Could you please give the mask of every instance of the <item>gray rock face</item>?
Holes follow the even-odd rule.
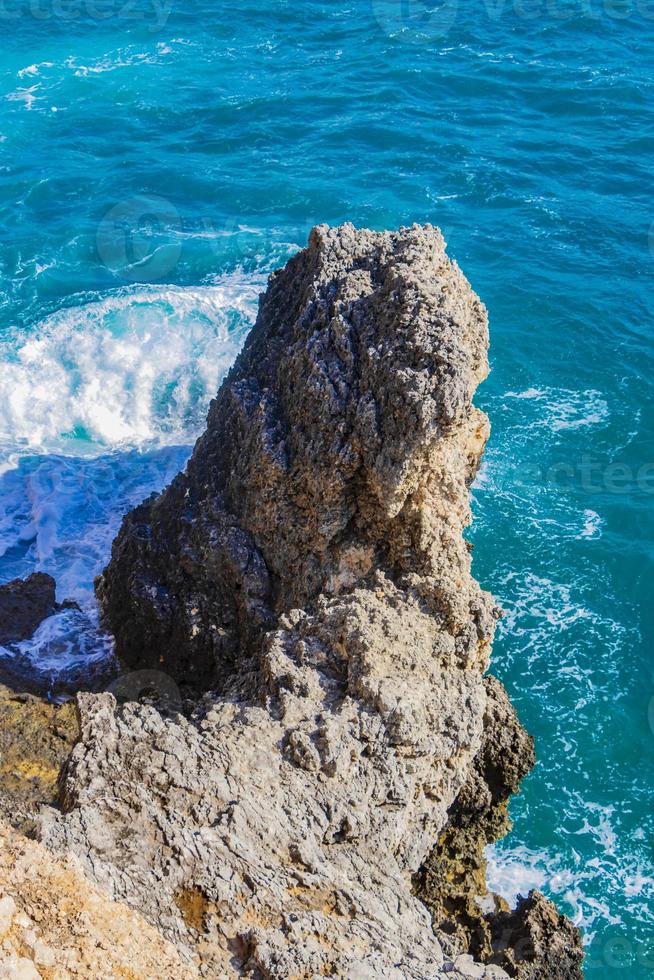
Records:
[[[207,976],[383,978],[506,977],[505,971],[454,954],[433,930],[426,907],[414,895],[412,880],[444,829],[463,787],[482,786],[484,811],[494,791],[485,778],[500,763],[483,742],[488,696],[484,680],[496,614],[493,600],[474,582],[463,531],[470,519],[468,492],[488,433],[487,419],[470,402],[486,372],[487,324],[484,309],[431,226],[381,235],[347,226],[314,230],[308,247],[272,278],[251,337],[214,403],[187,470],[165,492],[127,516],[98,589],[106,622],[115,632],[119,656],[131,669],[164,671],[186,686],[207,691],[187,716],[136,702],[118,706],[112,694],[78,696],[82,734],[63,779],[63,812],[45,810],[40,833],[52,850],[78,854],[92,878],[143,913]],[[500,701],[514,732],[520,728],[507,701]],[[501,787],[518,777],[494,773]]]

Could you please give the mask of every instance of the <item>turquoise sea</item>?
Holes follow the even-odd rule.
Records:
[[[377,229],[428,221],[441,226],[451,250],[490,310],[493,371],[477,397],[493,422],[493,435],[475,491],[475,573],[507,610],[494,651],[494,669],[505,682],[537,743],[538,765],[513,805],[514,831],[489,853],[491,883],[509,897],[538,885],[585,929],[588,978],[654,978],[654,345],[651,308],[654,265],[654,0],[301,0],[241,0],[221,5],[203,0],[0,0],[0,580],[44,569],[57,577],[60,598],[75,597],[82,606],[45,623],[32,644],[2,652],[50,681],[108,653],[97,631],[91,582],[105,562],[121,512],[169,480],[186,458],[211,396],[249,329],[267,273],[303,244],[313,223],[350,221]]]

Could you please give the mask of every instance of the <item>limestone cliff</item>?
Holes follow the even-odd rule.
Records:
[[[488,433],[488,421],[471,400],[487,369],[487,313],[455,263],[448,259],[440,232],[428,226],[381,234],[345,227],[314,229],[309,246],[272,277],[249,341],[210,408],[207,427],[187,468],[167,490],[127,515],[97,592],[125,668],[179,684],[188,710],[172,703],[117,703],[112,694],[78,696],[81,732],[62,781],[63,812],[45,810],[40,833],[51,850],[77,853],[91,878],[146,916],[205,977],[433,977],[550,976],[541,954],[550,921],[534,896],[539,944],[511,953],[530,913],[504,924],[513,941],[500,951],[490,915],[476,945],[450,894],[424,883],[445,837],[475,839],[471,853],[506,824],[503,805],[532,761],[532,748],[498,682],[484,680],[498,609],[473,578],[464,530],[470,519],[469,492]],[[570,927],[555,962],[556,976],[579,977],[578,937]],[[468,877],[465,905],[473,905],[484,878],[476,865]],[[492,732],[507,740],[506,769]]]

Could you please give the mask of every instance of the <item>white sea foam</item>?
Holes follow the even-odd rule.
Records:
[[[38,679],[44,691],[57,696],[61,694],[61,684],[67,682],[75,686],[86,686],[94,675],[99,679],[110,676],[105,669],[112,656],[112,642],[110,637],[99,630],[96,611],[90,614],[74,609],[67,609],[44,620],[32,638],[7,648],[0,646],[0,660],[9,662],[14,671],[18,670],[32,680]]]
[[[58,600],[71,599],[78,603],[80,611],[57,614],[45,621],[32,639],[7,651],[0,648],[0,660],[11,655],[32,677],[39,675],[54,684],[61,675],[70,676],[86,664],[89,668],[109,655],[112,645],[99,629],[93,582],[106,563],[123,514],[169,482],[183,466],[191,446],[153,448],[146,452],[117,450],[104,455],[85,458],[57,455],[27,456],[13,460],[0,476],[0,560],[4,579],[23,577],[36,570],[48,572],[56,579]]]
[[[201,426],[208,402],[241,345],[254,316],[258,285],[252,280],[240,280],[199,288],[138,288],[121,290],[96,301],[59,311],[28,332],[15,332],[0,342],[0,441],[7,447],[78,454],[96,448],[142,446],[151,442],[172,444],[191,441]]]
[[[591,834],[600,845],[600,853],[588,861],[573,845],[565,854],[511,844],[511,836],[499,843],[486,848],[488,886],[515,907],[519,896],[526,896],[534,887],[554,897],[565,905],[574,922],[582,928],[584,944],[590,944],[597,928],[622,925],[622,920],[615,910],[625,905],[624,898],[629,899],[630,914],[650,930],[654,924],[654,916],[651,903],[654,898],[654,869],[643,855],[629,852],[626,839],[622,840],[614,825],[617,815],[614,807],[599,804],[577,796],[577,819],[581,814],[581,826],[571,834],[561,829],[573,844],[575,836]]]
[[[106,54],[87,64],[81,62],[78,58],[71,56],[65,61],[65,67],[73,71],[76,77],[85,77],[89,75],[99,75],[126,68],[158,64],[161,58],[173,53],[173,49],[165,43],[157,43],[145,51],[137,49],[133,46],[116,50]]]
[[[40,89],[40,85],[36,84],[27,88],[19,88],[5,96],[8,101],[23,103],[25,107],[28,111],[32,109],[35,103],[43,97],[36,94]]]
[[[237,354],[254,319],[262,278],[236,275],[201,288],[134,287],[61,310],[28,331],[15,331],[0,341],[0,564],[4,581],[40,570],[55,576],[59,600],[74,599],[82,611],[58,614],[45,622],[31,641],[0,652],[0,659],[10,656],[55,684],[58,677],[107,656],[111,644],[99,630],[92,581],[105,565],[123,513],[168,483],[183,466],[196,436],[203,427],[207,406]]]
[[[547,868],[550,863],[549,855],[544,851],[533,851],[523,846],[516,847],[510,851],[505,849],[500,850],[493,844],[484,849],[487,862],[487,880],[489,888],[503,897],[512,907],[516,906],[519,896],[526,896],[533,888],[544,889],[548,879]]]
[[[513,848],[491,845],[485,851],[487,862],[487,880],[489,888],[500,895],[514,908],[520,897],[526,897],[533,888],[554,896],[566,903],[573,922],[583,929],[582,939],[587,946],[592,940],[597,921],[616,921],[609,909],[592,895],[593,880],[598,877],[597,872],[584,869],[572,870],[560,854],[551,854],[544,850],[534,850],[522,845]]]
[[[42,62],[40,63],[32,64],[18,71],[17,74],[18,78],[33,77],[38,76],[43,68],[47,69],[54,67],[54,63],[50,62]]]
[[[541,389],[532,387],[521,392],[507,391],[504,399],[519,399],[525,401],[534,401],[538,406],[538,417],[530,423],[532,426],[545,425],[554,432],[571,429],[585,428],[606,423],[609,417],[609,409],[608,404],[600,392],[593,390],[578,391],[546,387]]]
[[[102,570],[123,513],[169,482],[183,465],[191,447],[164,447],[148,451],[116,451],[105,455],[87,458],[56,455],[28,456],[18,460],[0,476],[0,553],[4,578],[20,577],[35,570],[49,572],[58,582],[58,599],[73,598],[89,613],[94,607],[92,589],[93,578]]]
[[[584,521],[583,528],[577,536],[579,539],[584,538],[596,539],[600,537],[602,532],[601,529],[604,522],[600,516],[594,511],[590,509],[585,509],[583,513]]]

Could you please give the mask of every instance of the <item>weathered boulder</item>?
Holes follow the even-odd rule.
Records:
[[[431,226],[380,234],[346,227],[314,229],[308,247],[272,277],[249,341],[219,393],[189,465],[167,490],[127,515],[98,588],[105,622],[115,634],[118,654],[126,666],[165,688],[165,705],[118,703],[111,694],[78,696],[82,732],[65,771],[61,811],[45,810],[40,833],[52,851],[76,853],[94,880],[144,914],[188,957],[197,955],[204,976],[393,978],[506,977],[504,969],[467,958],[414,893],[413,878],[451,821],[458,799],[470,825],[514,788],[531,757],[531,747],[498,683],[483,680],[498,609],[473,579],[464,530],[470,519],[469,492],[489,430],[485,415],[472,406],[472,394],[487,372],[486,312]],[[171,677],[188,693],[206,692],[183,714],[170,696]]]
[[[491,961],[501,964],[511,976],[521,980],[575,980],[582,976],[583,951],[577,930],[567,918],[559,913],[553,904],[537,891],[533,889],[526,898],[521,898],[515,910],[506,910],[495,917],[492,924],[494,954]]]

